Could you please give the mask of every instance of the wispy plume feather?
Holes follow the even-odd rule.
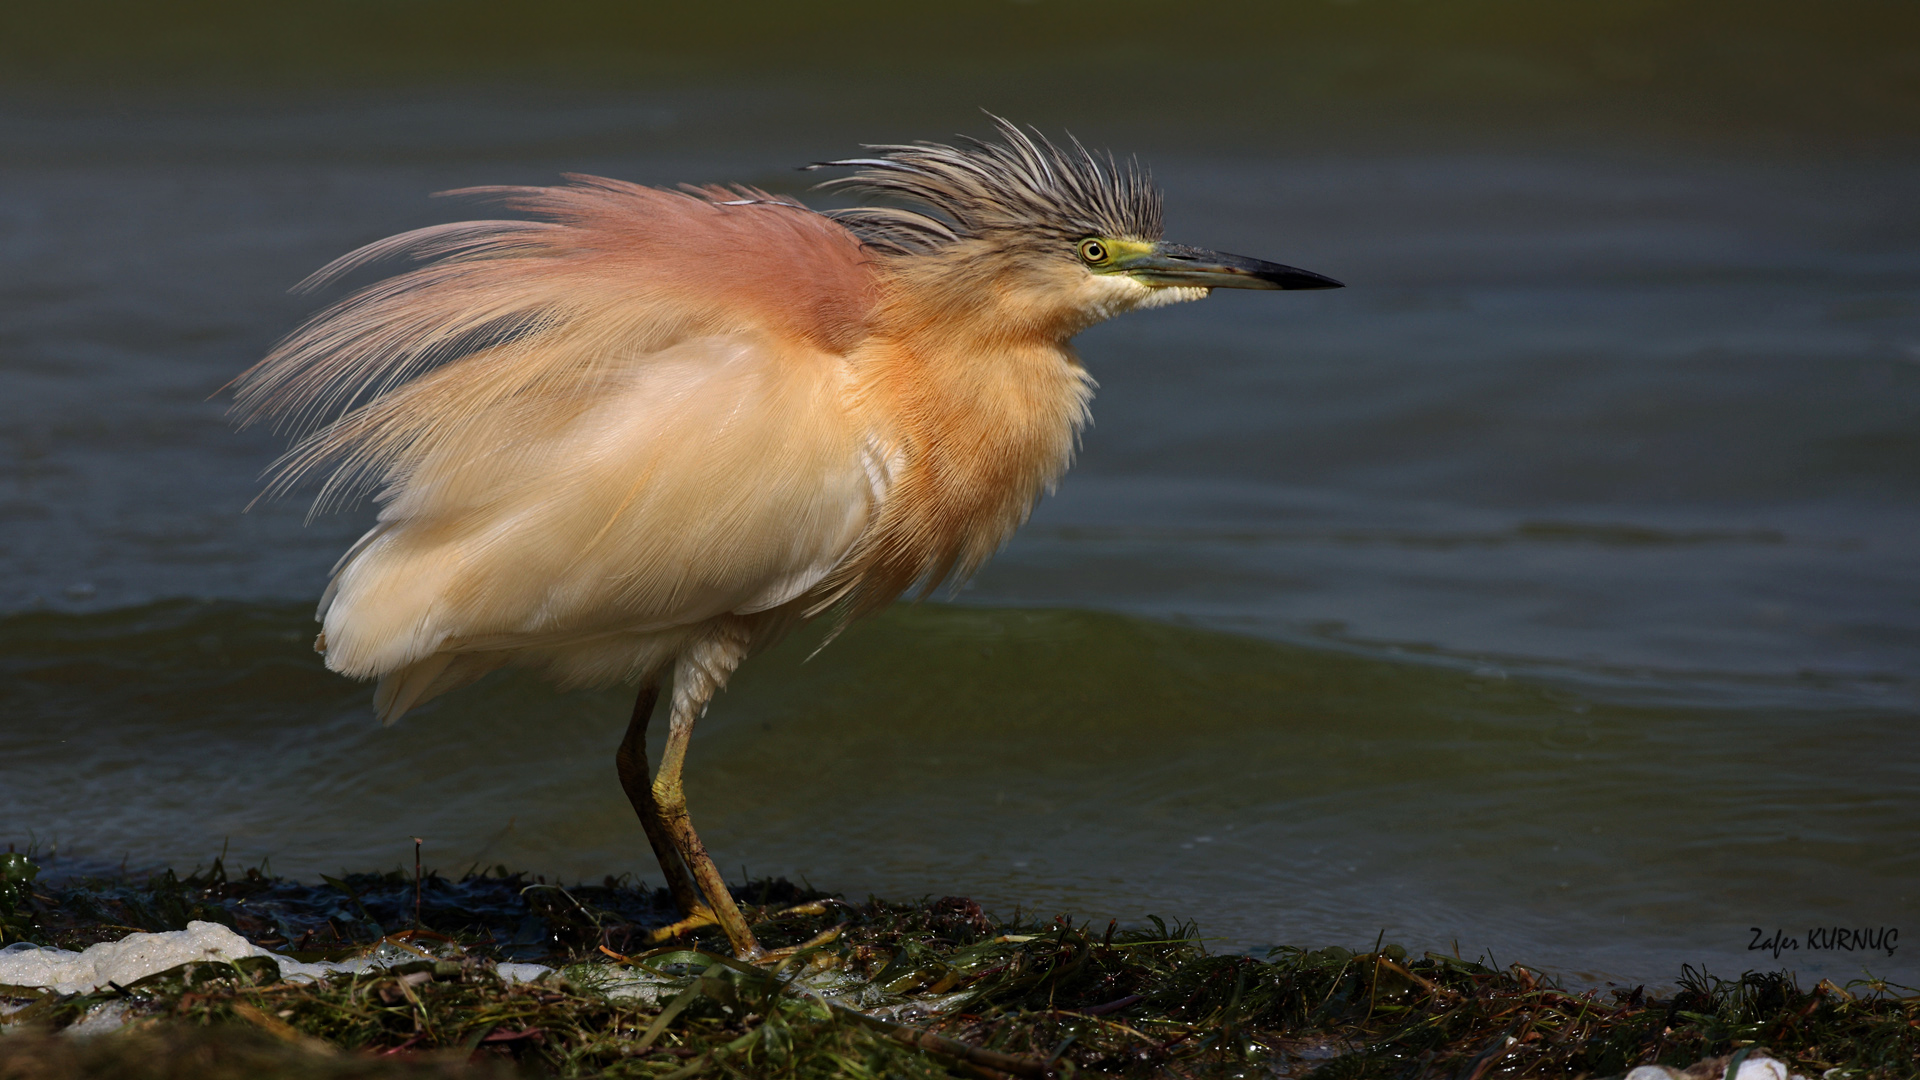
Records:
[[[895,255],[928,254],[964,239],[988,237],[1024,245],[1097,236],[1157,240],[1163,231],[1162,200],[1148,173],[1136,161],[1096,155],[1073,138],[1065,148],[996,116],[994,120],[1004,142],[993,143],[967,138],[961,146],[933,143],[866,145],[875,156],[820,162],[810,168],[843,167],[859,171],[818,185],[822,190],[854,190],[901,197],[924,204],[933,214],[892,207],[869,207],[825,211],[874,248]]]
[[[242,423],[269,422],[299,439],[274,466],[265,497],[281,494],[308,477],[324,477],[315,512],[403,482],[444,446],[471,444],[472,453],[513,456],[529,416],[589,407],[602,380],[644,357],[691,336],[763,327],[829,345],[856,330],[867,280],[857,245],[842,228],[797,204],[749,187],[714,187],[667,191],[597,177],[574,176],[566,186],[471,188],[444,194],[490,197],[537,218],[465,221],[418,229],[365,246],[327,265],[295,288],[311,291],[376,263],[405,258],[418,266],[354,292],[308,321],[232,385]]]

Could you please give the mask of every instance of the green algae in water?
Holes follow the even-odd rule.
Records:
[[[30,898],[32,883],[38,873],[38,868],[27,855],[12,851],[0,855],[0,945],[26,938],[30,925],[25,909]]]
[[[359,873],[308,886],[253,870],[229,875],[219,862],[203,872],[79,880],[25,894],[15,909],[27,937],[74,947],[123,935],[129,928],[180,929],[191,917],[221,921],[272,947],[332,958],[401,942],[419,957],[381,972],[289,986],[261,962],[185,965],[124,987],[64,996],[0,987],[14,1032],[0,1042],[0,1076],[399,1076],[479,1067],[484,1075],[610,1076],[903,1077],[1043,1075],[1368,1077],[1611,1076],[1654,1061],[1679,1067],[1762,1048],[1807,1075],[1903,1078],[1920,1069],[1920,996],[1884,982],[1800,987],[1790,972],[1749,973],[1730,980],[1684,968],[1676,993],[1654,997],[1642,987],[1570,994],[1536,972],[1381,944],[1370,950],[1277,948],[1265,957],[1208,954],[1195,926],[1154,919],[1140,928],[992,917],[967,899],[856,903],[773,879],[736,890],[767,945],[809,944],[780,968],[762,970],[714,953],[711,934],[659,948],[645,947],[646,931],[672,917],[663,894],[620,879],[565,887],[499,869],[458,879]],[[135,1018],[128,1034],[80,1042],[36,1033],[71,1025],[105,1004]],[[504,984],[491,967],[507,959],[537,959],[560,970],[533,983]]]

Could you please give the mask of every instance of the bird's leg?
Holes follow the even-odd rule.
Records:
[[[707,899],[710,910],[726,935],[737,957],[749,960],[758,958],[762,951],[745,922],[723,878],[691,824],[685,801],[680,774],[686,742],[693,726],[694,715],[675,712],[671,720],[669,739],[653,789],[654,797],[660,806],[666,827]]]
[[[669,735],[651,792],[669,832],[738,958],[752,961],[765,955],[747,925],[724,880],[692,826],[688,815],[681,778],[687,746],[696,719],[744,654],[747,642],[745,634],[718,636],[689,650],[676,666]]]
[[[659,682],[650,679],[640,687],[628,729],[615,757],[619,777],[659,863],[671,896],[684,920],[702,919],[697,925],[709,924],[712,918],[690,876],[662,816],[652,790],[646,744],[646,732],[659,695]]]

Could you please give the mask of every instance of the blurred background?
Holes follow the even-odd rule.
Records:
[[[0,9],[0,836],[95,862],[188,867],[219,854],[296,876],[399,865],[416,835],[444,873],[496,862],[570,879],[657,874],[612,773],[625,693],[557,695],[530,679],[501,675],[381,730],[362,687],[327,674],[311,651],[311,603],[370,509],[308,521],[300,499],[245,508],[282,441],[229,427],[220,387],[326,299],[285,290],[334,255],[400,230],[476,214],[430,192],[591,172],[649,183],[741,181],[804,196],[802,165],[872,143],[988,133],[980,108],[1143,159],[1166,190],[1170,239],[1296,264],[1348,282],[1336,293],[1235,294],[1104,324],[1079,340],[1101,390],[1077,469],[967,590],[860,626],[810,662],[802,640],[748,666],[699,729],[688,776],[693,814],[722,865],[864,896],[971,895],[1003,913],[1196,920],[1219,949],[1399,943],[1545,967],[1573,982],[1670,983],[1683,963],[1920,982],[1920,690],[1920,9],[1904,3],[1221,0],[686,5],[352,0],[151,4],[72,1]],[[1893,954],[1751,952],[1753,926],[1795,936],[1824,927],[1898,927],[1916,943]]]

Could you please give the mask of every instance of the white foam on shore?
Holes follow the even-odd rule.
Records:
[[[121,940],[96,944],[79,952],[18,942],[0,950],[0,984],[47,989],[62,994],[86,992],[111,984],[125,986],[147,976],[190,962],[228,962],[251,957],[272,958],[285,982],[311,982],[335,973],[362,973],[380,970],[418,957],[373,955],[340,961],[302,962],[261,948],[225,926],[197,920],[181,931],[131,934]],[[501,964],[497,971],[508,982],[533,981],[552,969],[536,964]]]

